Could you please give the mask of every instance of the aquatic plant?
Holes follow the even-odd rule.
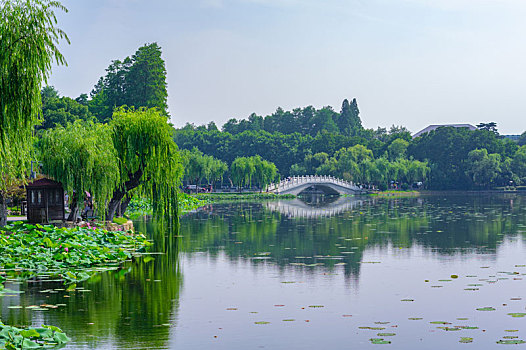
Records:
[[[53,326],[43,325],[39,328],[27,328],[23,329],[6,325],[0,321],[0,348],[9,350],[28,349],[48,349],[61,347],[70,341],[70,340],[60,328]]]
[[[86,280],[97,271],[116,267],[124,261],[131,258],[134,253],[141,251],[150,244],[144,235],[130,232],[110,232],[96,227],[57,228],[53,226],[33,225],[17,222],[0,229],[0,271],[10,278],[25,279],[36,277],[43,279],[53,277],[57,277],[71,283]]]

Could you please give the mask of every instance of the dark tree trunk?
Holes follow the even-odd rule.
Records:
[[[120,209],[121,215],[124,215],[130,202],[132,198],[133,197],[129,194],[127,194],[122,200]]]
[[[109,221],[113,221],[113,219],[117,210],[118,209],[122,199],[126,193],[124,190],[117,190],[119,191],[114,191],[114,192],[113,196],[108,205],[108,210],[106,216],[106,220]]]
[[[70,210],[70,212],[68,216],[67,221],[76,221],[76,219],[78,216],[78,211],[79,209],[77,200],[72,200],[72,204]]]
[[[7,210],[6,199],[3,193],[0,193],[0,226],[4,227],[7,223]]]
[[[117,210],[121,204],[121,202],[125,195],[129,193],[133,189],[137,187],[141,184],[141,180],[143,173],[141,169],[133,174],[129,174],[129,180],[124,183],[121,189],[114,191],[113,196],[108,205],[108,209],[106,215],[106,221],[113,221],[113,219]],[[129,204],[129,200],[127,205]]]

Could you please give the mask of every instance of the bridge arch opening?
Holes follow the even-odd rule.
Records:
[[[321,184],[316,184],[302,190],[298,195],[310,194],[315,193],[319,193],[321,192],[326,195],[331,195],[340,196],[339,192],[333,188],[329,186]]]

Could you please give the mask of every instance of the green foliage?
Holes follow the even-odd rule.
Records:
[[[388,151],[389,157],[391,160],[395,160],[400,158],[404,158],[406,154],[407,149],[409,145],[409,142],[403,139],[398,138],[400,139],[395,139],[388,147]]]
[[[471,163],[479,161],[474,155],[469,159],[469,153],[474,150],[486,149],[487,153],[500,155],[500,161],[504,161],[508,158],[513,158],[518,147],[513,141],[500,139],[494,132],[486,130],[479,130],[471,131],[466,128],[441,127],[414,140],[408,147],[408,155],[422,161],[428,160],[431,168],[429,186],[433,189],[469,189],[475,187],[487,187],[493,184],[498,185],[508,184],[514,177],[504,172],[497,171],[497,176],[481,176],[480,171]],[[492,156],[493,169],[497,170],[497,161],[496,156]],[[488,160],[484,160],[484,164],[488,165]]]
[[[5,325],[0,320],[0,345],[4,349],[14,350],[31,349],[48,349],[61,347],[70,341],[70,340],[62,330],[56,327],[44,325],[38,328],[21,328]]]
[[[143,45],[130,57],[126,57],[123,61],[114,60],[106,70],[106,75],[100,78],[91,93],[91,99],[88,103],[89,110],[101,122],[110,121],[114,109],[123,106],[135,107],[156,108],[167,116],[167,97],[166,70],[160,47],[156,43]]]
[[[251,157],[241,157],[237,158],[232,162],[230,172],[232,177],[232,181],[239,187],[252,187],[252,179],[258,186],[262,190],[277,178],[277,168],[275,164],[262,159],[259,155]]]
[[[501,158],[499,154],[488,154],[488,150],[484,149],[476,149],[468,153],[467,166],[466,172],[477,186],[481,186],[486,187],[491,185],[500,172],[500,166]]]
[[[50,72],[53,63],[64,64],[65,60],[57,48],[61,39],[69,40],[63,31],[56,27],[57,22],[54,11],[56,9],[67,11],[58,1],[40,0],[29,1],[17,0],[0,2],[0,71],[0,165],[0,190],[4,190],[10,180],[16,177],[24,177],[30,154],[32,126],[37,122],[41,104],[40,90],[42,81],[46,81]]]
[[[185,173],[184,177],[187,181],[196,185],[200,184],[203,178],[207,179],[208,183],[220,180],[222,181],[224,175],[228,170],[228,166],[226,163],[211,156],[204,154],[196,148],[194,148],[190,151],[186,150],[181,151],[181,156]]]
[[[40,124],[36,126],[36,130],[45,129],[49,129],[55,127],[57,124],[65,127],[68,123],[72,123],[77,120],[90,121],[94,119],[89,111],[87,106],[82,104],[75,100],[68,97],[60,97],[55,89],[51,86],[47,86],[42,89],[41,95],[42,97],[42,120]]]
[[[77,194],[72,198],[75,204],[80,204],[84,197],[84,192],[88,191],[93,196],[95,206],[103,217],[106,205],[120,181],[119,165],[112,137],[112,129],[103,124],[85,123],[78,121],[65,127],[60,126],[56,128],[45,131],[39,143],[40,159],[43,164],[43,172],[62,184],[66,192]]]
[[[524,132],[520,135],[519,141],[518,139],[518,144],[519,146],[523,146],[526,145],[526,131]]]
[[[121,108],[116,110],[110,124],[111,130],[111,135],[118,160],[120,177],[120,184],[116,187],[112,201],[118,195],[123,196],[137,188],[139,195],[152,199],[154,215],[159,216],[170,215],[177,218],[177,193],[183,173],[180,156],[177,147],[172,138],[172,130],[165,116],[156,109],[127,109]]]
[[[57,228],[53,226],[31,225],[18,222],[0,228],[0,249],[3,253],[0,257],[0,268],[11,278],[25,279],[42,276],[56,276],[72,283],[86,280],[106,265],[122,262],[130,258],[132,253],[144,248],[150,244],[142,234],[135,235],[122,232],[109,232],[102,229],[91,227],[78,227],[73,229]]]

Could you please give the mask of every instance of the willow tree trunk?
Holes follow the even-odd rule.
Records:
[[[129,174],[129,180],[125,182],[121,188],[115,191],[112,198],[108,204],[108,209],[106,213],[106,220],[112,222],[117,210],[121,205],[123,198],[133,189],[137,187],[141,184],[141,180],[143,173],[141,169],[133,174]],[[129,203],[129,199],[126,206],[126,208]]]
[[[0,226],[4,227],[7,223],[7,206],[6,199],[3,193],[0,193]]]

